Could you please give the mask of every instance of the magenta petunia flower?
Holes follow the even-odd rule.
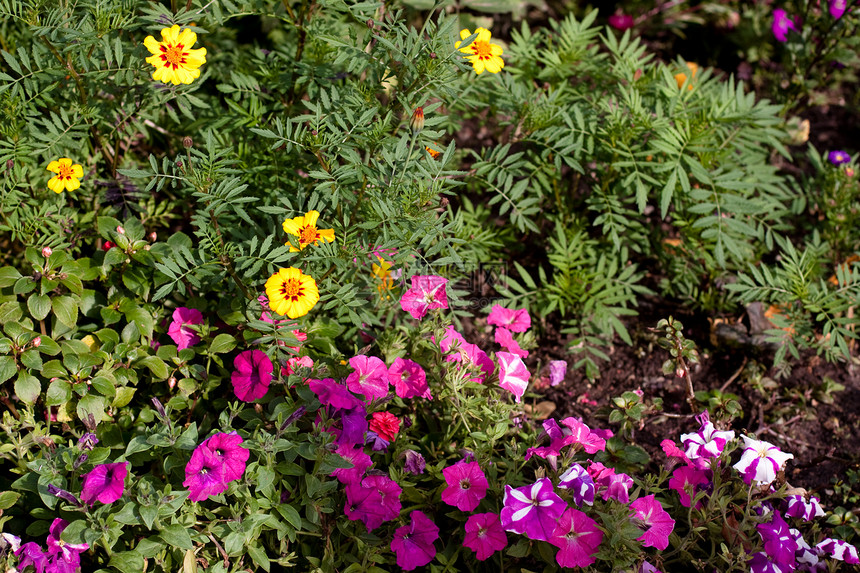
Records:
[[[785,569],[778,563],[765,553],[761,552],[756,552],[748,562],[750,573],[787,573],[793,569]]]
[[[334,477],[344,485],[360,482],[366,470],[372,466],[372,462],[370,456],[364,452],[363,448],[350,445],[341,445],[333,452],[339,455],[345,460],[353,464],[353,468],[338,468],[331,472],[330,476]]]
[[[335,429],[337,436],[336,443],[339,445],[348,445],[353,446],[363,444],[365,440],[365,435],[368,430],[367,412],[363,404],[360,404],[348,410],[338,410],[341,422],[342,429],[339,430]]]
[[[741,436],[744,441],[745,448],[739,461],[732,466],[741,473],[746,484],[767,485],[771,483],[776,479],[776,475],[788,460],[794,458],[792,454],[782,452],[777,446],[765,441],[755,440],[746,436]]]
[[[596,522],[581,511],[569,507],[562,515],[552,533],[549,543],[560,548],[555,558],[561,567],[587,567],[596,561],[595,555],[603,539],[603,533],[599,528]]]
[[[91,505],[98,501],[104,504],[108,504],[120,499],[123,495],[125,479],[128,473],[129,462],[117,462],[98,465],[85,475],[82,488],[81,499],[84,503]]]
[[[356,370],[346,377],[346,385],[352,393],[363,395],[368,402],[385,397],[388,393],[389,383],[388,370],[382,360],[372,356],[359,355],[349,359],[350,366]]]
[[[595,494],[595,484],[592,478],[582,466],[578,464],[574,464],[559,477],[559,487],[569,489],[573,496],[573,501],[578,507],[585,503],[588,505],[593,505]]]
[[[245,402],[252,402],[264,396],[267,392],[272,378],[273,364],[267,354],[259,350],[245,350],[237,355],[234,361],[235,370],[231,375],[231,380],[236,397]]]
[[[778,512],[774,511],[770,522],[757,524],[756,527],[763,541],[763,548],[766,554],[770,556],[773,561],[780,565],[789,568],[793,568],[795,564],[795,553],[797,549],[797,543],[787,524]]]
[[[828,152],[828,160],[834,165],[841,165],[850,162],[851,159],[849,154],[844,151],[838,150]]]
[[[630,15],[622,13],[620,11],[615,13],[608,18],[608,22],[610,26],[621,31],[624,31],[633,27],[634,25],[634,18]]]
[[[789,30],[797,31],[795,23],[791,18],[789,18],[785,10],[781,9],[776,9],[773,13],[772,31],[776,39],[781,42],[786,42],[788,38],[788,34]]]
[[[840,19],[844,14],[847,8],[847,0],[829,0],[829,11],[832,17],[836,19]]]
[[[360,483],[353,483],[346,486],[346,499],[345,514],[351,520],[361,520],[370,532],[384,523],[398,517],[401,509],[400,495],[402,490],[398,484],[385,475],[373,475],[364,477]]]
[[[488,559],[494,552],[504,549],[507,545],[507,539],[506,534],[500,523],[498,514],[493,513],[480,513],[469,516],[465,525],[465,537],[462,545],[476,552],[476,558],[481,561]]]
[[[410,313],[414,319],[422,319],[429,310],[438,308],[447,309],[448,304],[445,286],[448,281],[443,277],[432,275],[428,276],[416,275],[411,278],[411,287],[402,296],[400,303],[403,310]]]
[[[606,467],[601,463],[597,462],[593,462],[588,466],[587,471],[594,481],[604,500],[612,499],[625,504],[629,502],[629,489],[633,484],[633,479],[624,473],[616,474],[613,468]]]
[[[673,440],[665,439],[659,444],[668,458],[676,458],[688,464],[692,462],[691,461],[682,450],[678,448],[676,443]]]
[[[196,447],[185,469],[186,478],[182,485],[189,488],[190,493],[189,498],[193,501],[201,501],[207,499],[211,496],[220,494],[228,489],[227,482],[224,478],[224,471],[222,462],[208,447]]]
[[[858,558],[858,552],[856,547],[842,540],[828,538],[814,546],[819,550],[830,555],[834,559],[850,564],[860,564],[860,558]]]
[[[519,357],[524,358],[528,356],[529,352],[522,349],[517,341],[513,339],[511,331],[504,327],[500,327],[495,330],[494,338],[495,336],[495,342],[501,346],[507,351]]]
[[[548,540],[556,526],[556,522],[566,508],[566,504],[553,490],[552,482],[547,478],[540,478],[533,484],[514,489],[506,484],[503,502],[503,508],[500,515],[502,527],[506,530],[525,535],[532,540]]]
[[[821,517],[826,514],[820,504],[820,500],[813,496],[809,495],[808,499],[802,495],[791,495],[786,498],[787,506],[786,515],[810,521],[817,517]]]
[[[36,542],[29,542],[21,545],[14,553],[18,559],[17,570],[21,571],[25,570],[28,566],[34,566],[36,573],[43,573],[49,565],[49,554],[43,550]]]
[[[443,353],[448,353],[454,350],[458,350],[467,343],[462,334],[456,331],[453,325],[450,325],[445,328],[443,337],[440,342],[440,348]]]
[[[441,494],[442,501],[463,511],[469,512],[474,510],[485,496],[489,484],[478,462],[460,462],[443,469],[443,475],[448,486]]]
[[[416,510],[410,514],[410,525],[401,527],[396,530],[390,545],[391,550],[395,552],[397,564],[404,570],[409,571],[428,564],[433,560],[436,554],[434,543],[439,537],[439,529],[422,511]]]
[[[513,310],[505,308],[497,304],[493,306],[487,320],[488,324],[506,328],[512,332],[524,332],[530,328],[531,320],[529,313],[526,309],[521,309]]]
[[[408,398],[420,397],[428,399],[432,398],[426,378],[425,372],[419,364],[411,360],[398,357],[393,362],[388,371],[389,382],[394,385],[397,397]]]
[[[659,501],[655,500],[655,495],[652,494],[638,499],[629,504],[634,511],[631,516],[642,523],[647,528],[642,535],[637,539],[643,542],[643,547],[653,547],[662,551],[668,547],[668,538],[674,528],[675,522],[663,508]]]
[[[565,433],[554,419],[550,418],[542,422],[544,430],[539,437],[539,439],[545,436],[550,437],[550,444],[547,446],[528,448],[525,457],[526,462],[534,455],[549,460],[554,469],[557,457],[561,454],[561,449],[574,442],[576,438],[572,435],[565,435]]]
[[[204,322],[203,315],[199,310],[185,307],[179,307],[172,313],[172,322],[168,328],[168,334],[177,345],[177,350],[182,350],[195,345],[201,341],[200,337],[189,326],[201,324]]]
[[[520,402],[528,386],[530,375],[522,359],[515,355],[507,352],[497,352],[496,357],[499,363],[499,386],[511,392],[515,397],[516,402]]]
[[[567,362],[563,360],[554,360],[549,362],[549,371],[550,385],[555,386],[561,383],[565,378],[568,366]]]
[[[683,466],[676,469],[668,483],[669,488],[676,490],[679,496],[681,505],[685,507],[691,507],[692,499],[697,494],[698,486],[709,483],[706,471],[689,466]],[[701,506],[701,502],[698,502],[697,508]]]
[[[46,573],[74,573],[80,566],[80,553],[89,549],[88,543],[76,544],[67,543],[61,540],[61,534],[69,524],[66,520],[57,518],[52,521],[46,541],[48,549],[47,552],[50,562],[47,566]]]
[[[493,362],[484,351],[480,349],[477,345],[465,342],[461,335],[452,329],[447,330],[440,345],[443,352],[453,351],[444,358],[448,362],[459,362],[465,366],[475,366],[479,368],[481,372],[476,376],[469,380],[482,384],[487,375],[491,375],[495,371],[495,366]]]
[[[349,392],[347,388],[333,379],[328,378],[323,380],[311,379],[308,382],[309,388],[314,392],[321,404],[330,406],[340,409],[351,409],[359,405],[363,406],[363,402],[354,395]]]
[[[200,444],[197,448],[206,448],[214,454],[215,458],[219,460],[222,465],[222,474],[225,482],[239,480],[244,474],[250,454],[249,450],[241,446],[243,438],[235,432],[226,433],[220,432],[209,437]]]
[[[585,451],[590,454],[596,453],[605,449],[606,440],[598,435],[598,430],[592,430],[578,418],[569,417],[562,420],[562,424],[568,429],[564,433],[573,437],[572,443],[580,444]]]

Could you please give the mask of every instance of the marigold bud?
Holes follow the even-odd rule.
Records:
[[[424,116],[423,107],[418,106],[412,114],[410,122],[410,126],[414,134],[416,134],[422,130],[424,126]]]
[[[46,258],[50,257],[52,253],[52,249],[50,247],[46,246],[45,248],[44,246],[41,252],[44,258]]]
[[[182,144],[184,148],[189,149],[193,146],[193,139],[189,136],[185,136],[182,141]]]

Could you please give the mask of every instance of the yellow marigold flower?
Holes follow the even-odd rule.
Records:
[[[80,186],[79,178],[83,178],[83,170],[80,164],[72,164],[71,158],[61,158],[58,160],[50,162],[46,169],[58,175],[48,180],[48,188],[58,194],[64,190],[71,191],[78,189]]]
[[[307,245],[314,244],[321,240],[332,243],[335,239],[334,231],[331,229],[320,230],[315,226],[320,214],[315,209],[307,213],[303,216],[285,220],[282,225],[285,232],[298,237],[298,248],[289,242],[291,252],[303,250]]]
[[[677,83],[679,89],[683,87],[684,84],[687,80],[687,75],[683,73],[679,73],[674,76]],[[687,62],[686,65],[691,71],[691,83],[693,77],[694,79],[698,69],[697,63]],[[693,89],[692,82],[687,89],[691,90]]]
[[[177,24],[170,28],[161,29],[162,42],[157,42],[153,36],[147,36],[144,41],[145,46],[153,55],[147,58],[146,62],[151,64],[157,69],[153,73],[153,79],[165,83],[170,83],[177,85],[181,83],[188,84],[200,76],[199,67],[205,63],[206,48],[190,49],[197,41],[197,35],[188,28],[181,30]]]
[[[425,146],[426,151],[428,152],[433,159],[437,159],[441,154],[442,153],[428,146]]]
[[[265,288],[271,310],[282,316],[286,315],[292,319],[306,315],[320,298],[315,280],[308,275],[303,274],[301,270],[293,267],[278,270],[266,281]]]
[[[477,28],[475,32],[477,36],[475,40],[467,46],[460,48],[462,41],[456,43],[455,48],[468,55],[469,60],[478,75],[482,74],[485,70],[491,73],[499,73],[504,66],[504,61],[501,57],[503,50],[501,46],[490,43],[491,37],[491,32],[484,28]],[[473,34],[467,29],[463,29],[460,33],[461,41],[467,38]]]

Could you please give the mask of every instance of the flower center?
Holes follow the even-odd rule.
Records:
[[[299,280],[295,279],[287,279],[282,283],[281,292],[285,297],[294,300],[298,299],[298,297],[303,295],[303,289]]]
[[[317,230],[315,226],[311,225],[306,225],[300,229],[299,234],[299,239],[302,244],[307,244],[315,242],[319,235]]]
[[[470,47],[473,52],[475,56],[482,60],[489,59],[491,56],[491,44],[486,41],[479,41],[477,40],[472,43]]]
[[[60,180],[67,179],[71,179],[72,177],[73,169],[71,165],[60,164],[59,171],[57,176]]]
[[[179,64],[185,64],[184,55],[183,51],[184,47],[181,43],[176,45],[162,45],[161,49],[163,53],[161,57],[165,63],[165,67],[172,67],[174,70],[178,68]]]
[[[464,490],[468,490],[470,487],[470,483],[469,481],[464,479],[460,481],[460,488]]]

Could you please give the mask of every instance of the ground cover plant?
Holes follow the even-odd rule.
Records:
[[[605,13],[573,3],[268,1],[0,0],[0,349],[0,459],[0,565],[8,571],[435,571],[832,571],[855,570],[860,529],[860,386],[856,378],[856,303],[860,289],[856,137],[857,5],[852,2],[626,2]],[[719,35],[732,50],[709,52],[692,39]],[[827,114],[841,114],[841,131],[827,128]]]

